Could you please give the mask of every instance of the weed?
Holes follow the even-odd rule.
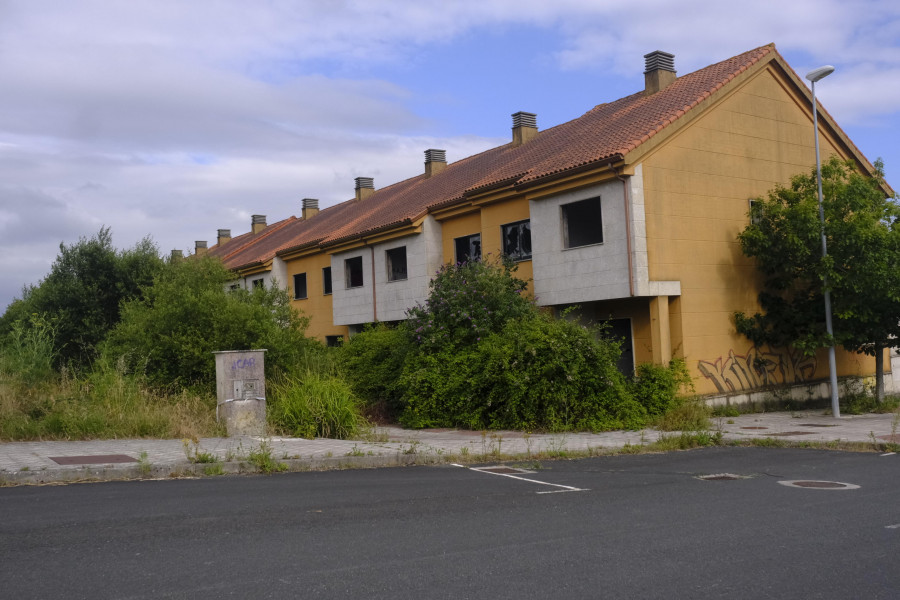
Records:
[[[204,467],[204,474],[208,476],[216,476],[223,475],[224,471],[223,467],[221,463],[214,463],[216,464],[211,464]]]
[[[470,451],[468,446],[464,446],[460,448],[460,456],[463,458],[468,458],[469,454]]]
[[[735,407],[729,404],[721,406],[717,406],[712,409],[712,416],[721,417],[737,417],[741,414],[739,410]]]
[[[417,440],[412,440],[408,448],[403,450],[403,454],[410,455],[418,453],[418,448],[421,442]]]
[[[786,447],[787,443],[783,440],[775,438],[767,437],[761,438],[755,438],[748,440],[749,444],[756,447]]]
[[[364,452],[355,444],[354,444],[351,450],[346,453],[346,456],[364,456]]]
[[[710,428],[709,416],[713,413],[700,397],[683,398],[655,421],[654,426],[658,429],[664,431],[700,431]]]
[[[285,471],[288,468],[286,464],[276,461],[272,456],[271,448],[267,441],[262,441],[258,448],[250,451],[247,458],[256,468],[258,472],[266,474]]]
[[[30,471],[30,467],[29,466],[25,466],[20,469],[20,471],[25,472]]]
[[[140,472],[142,477],[146,477],[149,476],[152,470],[152,465],[149,460],[147,451],[141,451],[139,455],[138,466]]]
[[[182,440],[184,452],[190,463],[201,463],[206,464],[218,462],[218,458],[212,453],[199,450],[199,440],[196,438],[188,439],[186,438]]]

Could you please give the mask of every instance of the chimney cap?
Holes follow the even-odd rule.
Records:
[[[252,224],[266,224],[266,215],[260,215],[256,214],[258,215],[252,215]]]
[[[207,241],[205,240],[199,240],[195,241],[195,249],[207,248]]]
[[[217,237],[226,237],[230,238],[231,236],[231,230],[229,229],[218,229],[217,232]]]
[[[425,162],[446,162],[446,150],[440,149],[426,149],[425,152]]]
[[[537,128],[536,116],[538,116],[534,113],[519,111],[511,115],[513,119],[513,128],[526,127]]]
[[[374,178],[370,177],[355,177],[355,185],[356,189],[374,189]]]
[[[645,74],[653,71],[660,70],[670,71],[675,73],[674,60],[674,55],[660,50],[657,50],[644,55],[645,61]]]
[[[302,198],[302,208],[318,208],[319,199],[310,198]]]

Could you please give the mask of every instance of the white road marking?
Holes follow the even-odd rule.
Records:
[[[884,453],[881,455],[880,455],[881,457],[890,456],[896,455],[896,452],[887,452],[889,453]]]
[[[891,525],[885,526],[886,529],[900,529],[900,524],[895,524]]]
[[[468,469],[471,470],[475,470],[479,472],[494,475],[512,478],[518,480],[544,485],[561,488],[561,490],[556,490],[556,492],[566,491],[564,492],[590,491],[587,489],[577,488],[572,486],[568,486],[560,484],[556,484],[545,482],[504,473],[499,473],[474,469]],[[469,468],[461,465],[453,463],[452,466],[464,468]],[[553,493],[551,492],[536,492],[540,494],[547,493]]]

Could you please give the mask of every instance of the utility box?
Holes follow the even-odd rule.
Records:
[[[266,406],[264,364],[265,349],[261,350],[233,351],[214,352],[216,359],[217,421],[224,420],[228,436],[264,436],[266,432]]]

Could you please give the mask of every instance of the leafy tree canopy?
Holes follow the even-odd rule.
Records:
[[[758,296],[761,311],[751,316],[740,313],[735,314],[737,330],[759,346],[766,344],[776,347],[794,346],[810,356],[819,348],[832,344],[825,329],[824,294],[826,281],[830,290],[833,310],[834,342],[848,349],[873,354],[880,359],[882,349],[896,344],[900,325],[900,206],[884,193],[881,161],[876,162],[875,176],[869,177],[858,172],[853,164],[834,157],[822,165],[823,203],[828,256],[823,258],[822,252],[816,171],[795,176],[788,187],[778,186],[764,199],[757,199],[751,207],[751,224],[738,236],[743,252],[756,260],[757,266],[764,279],[764,290]]]
[[[195,258],[168,263],[142,297],[123,304],[121,321],[111,332],[102,350],[110,359],[123,360],[134,369],[144,370],[153,381],[162,384],[178,383],[183,386],[199,385],[212,388],[215,379],[214,351],[228,350],[266,349],[266,374],[288,371],[302,359],[304,353],[319,345],[304,336],[308,320],[291,307],[287,292],[276,287],[227,290],[227,283],[234,276],[215,258]]]
[[[163,266],[157,247],[149,238],[143,239],[130,249],[118,251],[113,247],[110,229],[103,227],[95,237],[81,239],[73,245],[60,244],[60,252],[47,276],[39,283],[25,288],[22,298],[14,301],[0,320],[0,335],[8,335],[13,329],[16,322],[31,323],[35,314],[42,320],[52,323],[56,331],[54,353],[58,364],[84,365],[96,356],[96,347],[119,321],[121,302],[141,298],[143,288],[151,283]]]

